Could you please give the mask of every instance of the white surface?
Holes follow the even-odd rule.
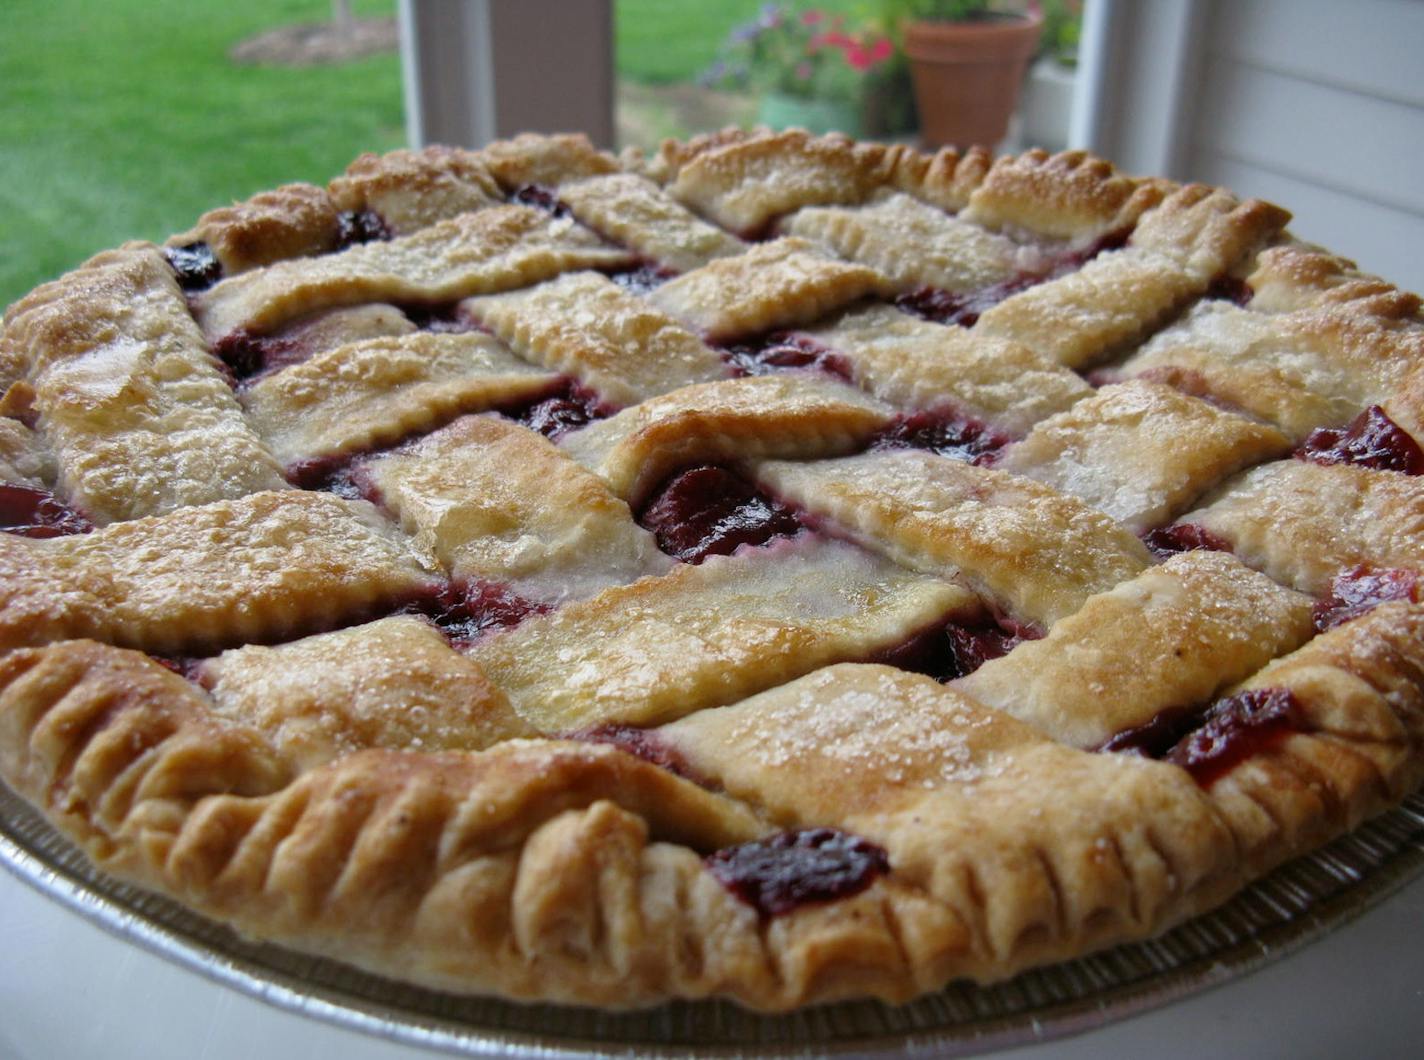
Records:
[[[0,1060],[263,1060],[292,1057],[315,1060],[412,1060],[437,1054],[366,1036],[283,1011],[211,982],[106,933],[0,869]],[[1419,1056],[1424,1035],[1424,881],[1423,877],[1354,922],[1254,974],[1159,1010],[1076,1037],[996,1054],[1010,1060],[1154,1056],[1162,1060],[1228,1057],[1367,1060]]]

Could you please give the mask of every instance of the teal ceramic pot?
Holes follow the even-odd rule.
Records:
[[[856,139],[862,135],[862,109],[858,103],[846,101],[810,99],[773,94],[760,98],[757,122],[775,129],[803,128],[815,134],[837,131]]]

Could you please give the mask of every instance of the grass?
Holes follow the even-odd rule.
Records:
[[[235,66],[225,56],[230,45],[265,28],[329,18],[328,0],[246,0],[238,4],[195,4],[188,0],[50,0],[9,5],[0,53],[0,133],[6,145],[0,160],[0,307],[99,250],[133,238],[158,240],[188,227],[205,209],[287,181],[326,182],[362,150],[388,150],[404,142],[401,83],[397,56],[381,56],[341,66],[294,69]],[[355,5],[361,15],[391,13],[394,0],[366,0]]]
[[[404,142],[399,58],[391,54],[342,65],[298,69],[234,65],[225,54],[233,44],[268,28],[329,18],[329,0],[246,0],[228,5],[184,0],[47,0],[9,5],[0,45],[0,231],[0,307],[100,250],[130,239],[160,240],[189,227],[203,211],[288,181],[327,182],[363,150],[388,150]],[[763,0],[616,0],[616,53],[619,76],[650,85],[693,80],[709,65],[732,27],[756,17]],[[856,17],[874,5],[867,0],[826,0],[816,5]],[[391,14],[395,0],[356,0],[358,15]]]

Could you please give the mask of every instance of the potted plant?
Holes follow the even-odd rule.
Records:
[[[866,86],[895,51],[889,39],[866,31],[848,29],[843,17],[815,9],[793,12],[778,4],[767,4],[754,21],[735,28],[713,66],[704,75],[702,84],[711,87],[750,89],[758,93],[758,122],[774,128],[801,127],[815,133],[838,131],[853,136],[862,136]]]
[[[1043,18],[1037,4],[1011,7],[994,0],[900,0],[904,49],[910,64],[923,139],[930,145],[994,145],[1005,137],[1027,67],[1038,47]]]

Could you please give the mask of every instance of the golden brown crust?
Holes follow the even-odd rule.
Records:
[[[233,275],[285,259],[326,253],[336,247],[338,240],[338,206],[324,189],[307,184],[288,184],[272,191],[260,193],[245,201],[204,213],[192,230],[172,236],[167,242],[168,247],[181,247],[197,242],[206,243],[221,264],[226,275]]]
[[[902,1001],[961,976],[984,980],[1155,932],[1225,899],[1250,878],[1394,803],[1424,779],[1424,604],[1396,600],[1312,639],[1312,604],[1343,566],[1424,568],[1422,478],[1283,460],[1222,478],[1374,403],[1424,439],[1424,330],[1416,298],[1281,233],[1285,211],[1213,188],[1128,178],[1081,151],[1006,158],[759,130],[726,131],[621,162],[576,136],[523,136],[477,151],[443,148],[362,157],[328,189],[292,186],[210,214],[174,243],[209,241],[228,278],[188,301],[159,247],[135,243],[104,254],[10,307],[0,337],[0,463],[7,517],[50,490],[102,529],[50,539],[0,532],[0,775],[106,869],[259,937],[442,989],[618,1007],[717,995],[768,1011],[852,996]],[[857,893],[771,915],[719,883],[705,856],[783,830],[841,828],[883,849],[890,867]],[[699,462],[726,466],[798,519],[801,531],[693,565],[657,549],[643,497],[672,470]],[[1091,747],[1238,690],[1288,689],[1296,706],[1288,727],[1215,776]],[[1138,536],[1195,502],[1189,515],[1238,553],[1196,551],[1157,565]],[[978,314],[974,328],[934,324],[875,301],[928,284]],[[1118,368],[1145,378],[1094,391],[1076,371],[1123,353],[1195,299],[1204,299]],[[334,253],[342,212],[374,213],[393,235]],[[749,246],[707,219],[762,237],[772,222],[827,243],[848,262],[794,237]],[[504,204],[524,184],[543,185],[574,212]],[[1001,647],[1008,652],[948,686],[872,659],[960,674]],[[326,475],[335,493],[289,489],[273,455],[301,482]],[[206,343],[254,374],[232,386]],[[896,443],[976,452],[992,469]],[[1247,281],[1247,306],[1225,303],[1223,279]],[[492,412],[494,408],[557,433],[556,444]],[[1225,398],[1277,427],[1199,401]]]
[[[338,209],[346,211],[373,211],[393,235],[406,234],[457,214],[502,203],[504,197],[481,153],[435,145],[417,151],[399,150],[380,156],[369,153],[359,156],[342,175],[328,184],[329,195]]]
[[[1107,234],[1131,229],[1143,212],[1160,202],[1168,187],[1161,181],[1138,181],[1116,172],[1110,163],[1082,151],[1066,151],[1051,155],[1038,148],[1019,155],[998,158],[970,197],[963,218],[994,230],[1006,227],[1025,229],[1048,237],[1086,241]]]

